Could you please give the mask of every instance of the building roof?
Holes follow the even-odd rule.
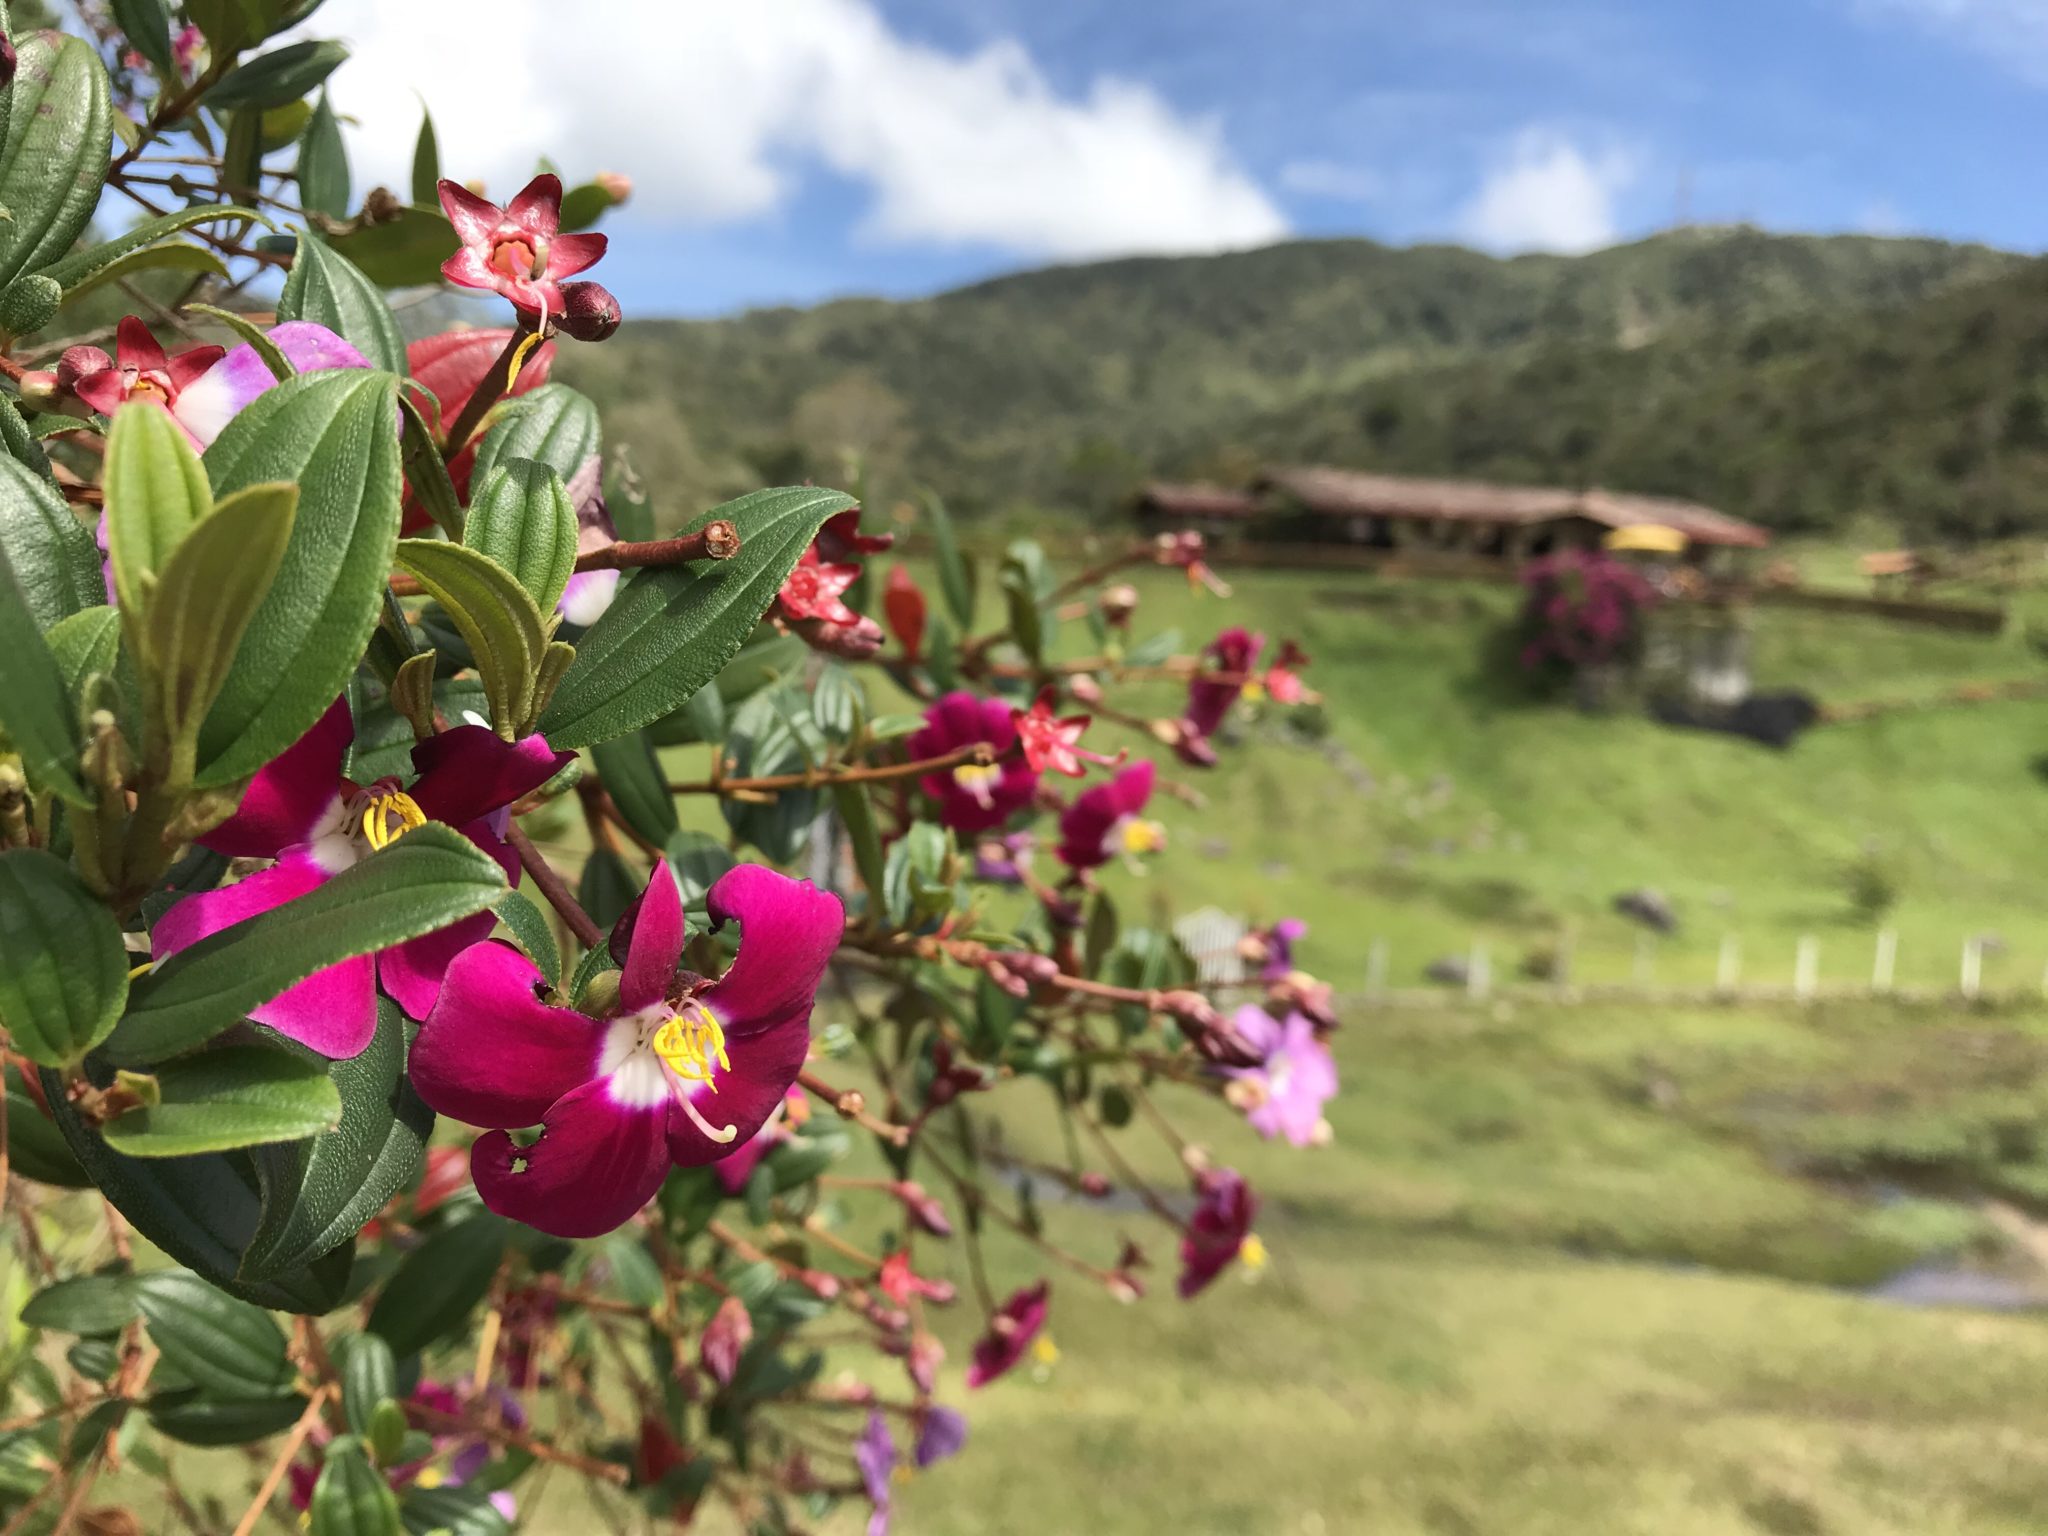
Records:
[[[1497,525],[1524,525],[1577,516],[1612,529],[1649,524],[1673,528],[1696,544],[1763,547],[1771,543],[1768,530],[1690,501],[1612,492],[1597,488],[1583,490],[1502,485],[1476,481],[1393,476],[1311,466],[1270,468],[1255,481],[1254,490],[1278,492],[1312,514],[1331,516],[1376,516],[1435,521],[1466,521]]]
[[[1261,502],[1250,492],[1207,483],[1183,483],[1151,482],[1142,487],[1137,498],[1139,509],[1168,517],[1210,518],[1253,517],[1264,511]]]

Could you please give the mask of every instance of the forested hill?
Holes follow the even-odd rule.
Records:
[[[1995,315],[2007,303],[2042,311],[2030,334],[2048,340],[2048,283],[2016,255],[1937,241],[1768,235],[1744,228],[1679,231],[1587,256],[1496,259],[1452,247],[1391,248],[1360,240],[1303,241],[1223,256],[1129,260],[1021,273],[917,302],[855,300],[707,322],[635,321],[604,346],[567,349],[562,373],[604,401],[665,501],[693,505],[770,480],[841,477],[845,449],[858,449],[887,484],[931,483],[967,511],[1025,503],[1103,505],[1152,472],[1240,475],[1269,457],[1305,457],[1430,471],[1597,477],[1617,487],[1700,493],[1783,525],[1833,520],[1882,493],[1925,507],[1977,497],[1991,472],[1958,444],[1981,442],[1984,409],[2027,416],[2005,399],[2033,356]],[[1926,386],[1953,410],[1980,360],[1988,374],[1970,425],[1952,418],[1907,432],[1884,414],[1917,398],[1902,365],[1941,376]]]

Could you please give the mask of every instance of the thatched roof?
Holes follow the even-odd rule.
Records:
[[[1136,497],[1140,512],[1171,518],[1247,518],[1259,515],[1264,510],[1261,503],[1252,493],[1208,483],[1184,483],[1150,482],[1143,486]]]

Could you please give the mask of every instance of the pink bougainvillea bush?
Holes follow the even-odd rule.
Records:
[[[346,49],[299,35],[308,4],[80,4],[65,29],[8,40],[0,136],[0,824],[6,1347],[0,1350],[0,1530],[310,1529],[317,1536],[513,1530],[539,1478],[582,1479],[656,1523],[794,1532],[844,1501],[874,1533],[953,1471],[905,1492],[902,1473],[973,1453],[974,1404],[1049,1374],[1059,1313],[1077,1290],[1226,1309],[1218,1284],[1257,1268],[1259,1198],[1228,1157],[1171,1129],[1174,1104],[1207,1097],[1239,1112],[1238,1134],[1307,1149],[1329,1140],[1331,994],[1295,964],[1299,921],[1253,933],[1231,995],[1204,988],[1170,932],[1112,899],[1122,872],[1175,858],[1160,817],[1181,772],[1233,751],[1232,715],[1304,700],[1302,651],[1236,627],[1198,535],[1115,543],[1067,577],[1029,540],[1000,557],[1001,623],[977,630],[974,569],[932,501],[933,567],[874,570],[894,531],[838,489],[766,487],[707,510],[643,497],[593,402],[550,377],[559,354],[601,343],[625,322],[593,224],[631,191],[618,175],[492,189],[441,176],[428,127],[409,189],[357,189],[323,83]],[[1102,1230],[1064,1249],[1041,1230],[1028,1180],[1099,1200],[1140,1182],[1119,1142],[1153,1135],[1179,1153],[1178,1187],[1128,1189],[1156,1234]],[[1178,568],[1226,609],[1200,655],[1133,635],[1138,565]],[[479,326],[408,337],[385,292],[448,283],[474,292]],[[994,1134],[993,1105],[1064,1120],[1060,1161],[1020,1165]],[[1162,676],[1189,690],[1180,719],[1145,718],[1110,695]],[[1563,631],[1576,647],[1616,621],[1585,595]],[[150,302],[99,323],[117,281],[149,281]]]
[[[1525,600],[1520,621],[1521,663],[1526,670],[1569,671],[1630,659],[1641,649],[1643,616],[1657,601],[1657,591],[1640,571],[1613,556],[1596,551],[1568,550],[1534,560],[1522,572]]]

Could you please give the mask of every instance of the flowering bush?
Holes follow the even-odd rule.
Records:
[[[1213,762],[1212,732],[1240,696],[1300,699],[1300,653],[1229,629],[1198,659],[1129,636],[1137,593],[1112,577],[1150,561],[1219,588],[1191,534],[1138,545],[1064,582],[1030,541],[1001,562],[1002,624],[976,633],[976,584],[940,505],[928,505],[939,602],[899,565],[870,617],[867,566],[890,545],[844,492],[811,486],[755,491],[660,538],[591,401],[548,378],[557,347],[599,343],[621,324],[591,224],[628,189],[540,175],[501,204],[439,175],[425,130],[409,197],[375,188],[358,202],[323,80],[345,54],[329,41],[264,46],[306,3],[81,5],[75,29],[10,42],[0,136],[0,448],[0,974],[10,1343],[0,1354],[0,1524],[9,1532],[141,1529],[94,1491],[117,1464],[193,1509],[165,1444],[252,1448],[241,1533],[296,1505],[316,1536],[510,1530],[536,1466],[585,1478],[678,1525],[719,1500],[751,1531],[780,1531],[844,1498],[887,1528],[898,1469],[951,1457],[969,1437],[929,1312],[965,1303],[987,1319],[960,1373],[971,1390],[1051,1359],[1052,1280],[994,1295],[979,1250],[994,1224],[1060,1271],[1133,1301],[1143,1254],[1067,1252],[1045,1236],[1021,1176],[1099,1198],[1136,1179],[1118,1141],[1159,1128],[1182,1155],[1185,1191],[1137,1190],[1179,1247],[1181,1297],[1259,1259],[1254,1191],[1166,1121],[1173,1094],[1224,1099],[1256,1134],[1305,1146],[1327,1139],[1329,991],[1293,966],[1294,922],[1246,941],[1254,983],[1227,1018],[1170,935],[1122,921],[1097,872],[1162,853],[1155,745]],[[490,294],[498,326],[406,340],[384,292],[446,280]],[[1068,1125],[1069,1160],[1025,1168],[1005,1153],[990,1108],[1031,1078]],[[1109,704],[1109,688],[1161,675],[1190,683],[1186,721],[1147,720]],[[81,298],[115,278],[153,284],[150,312],[81,336]],[[87,223],[111,193],[141,221],[94,244]],[[235,307],[266,268],[283,270],[274,318]],[[673,779],[662,748],[708,746],[708,778]],[[685,829],[692,798],[714,800],[730,836]],[[1114,752],[1083,743],[1105,725],[1133,735]]]
[[[1529,562],[1521,574],[1526,593],[1520,624],[1522,666],[1532,670],[1548,668],[1570,670],[1627,659],[1640,650],[1643,616],[1658,596],[1650,582],[1632,566],[1598,551],[1567,550]]]

